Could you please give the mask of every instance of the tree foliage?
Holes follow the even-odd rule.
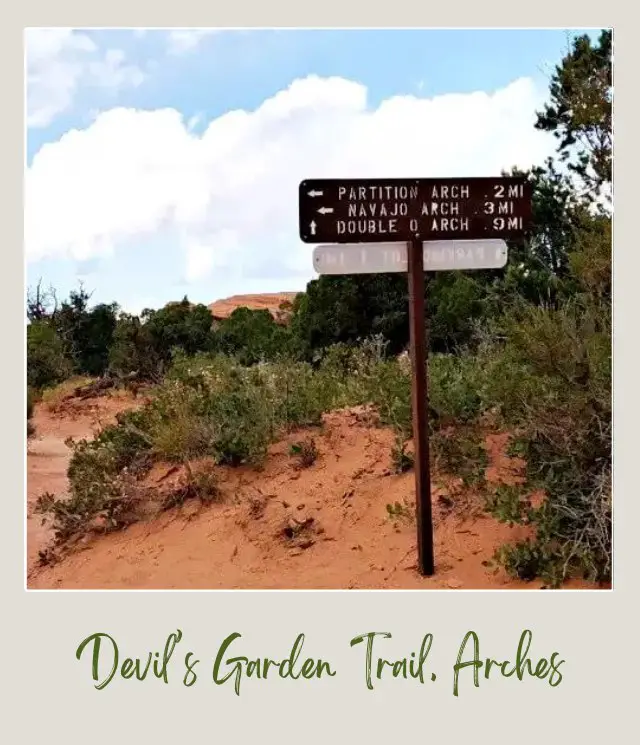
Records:
[[[288,351],[289,333],[283,326],[277,324],[271,313],[265,309],[254,310],[244,307],[239,307],[234,310],[229,317],[221,322],[217,331],[217,348],[224,353],[236,356],[244,365],[252,365],[261,361],[273,359]]]
[[[550,100],[538,115],[535,127],[543,131],[552,132],[558,140],[558,150],[561,160],[567,163],[570,170],[581,178],[590,192],[598,193],[603,186],[612,182],[612,30],[603,30],[596,44],[592,44],[590,37],[586,34],[573,38],[570,51],[556,67],[550,83]]]
[[[185,296],[180,302],[170,302],[158,310],[149,310],[144,312],[142,318],[153,350],[163,363],[167,363],[170,359],[173,352],[178,350],[187,355],[194,355],[200,352],[212,349],[213,342],[212,325],[213,321],[210,310],[203,304],[192,305]]]
[[[74,368],[65,353],[64,343],[54,328],[44,321],[36,321],[27,326],[27,384],[34,389],[40,389],[60,383],[71,375]]]

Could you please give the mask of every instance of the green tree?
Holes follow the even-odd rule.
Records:
[[[173,350],[180,350],[190,357],[200,352],[210,351],[214,348],[215,340],[212,328],[213,319],[211,313],[207,307],[201,304],[192,305],[185,296],[182,301],[169,303],[159,310],[151,310],[143,312],[142,318],[156,355],[164,363],[169,362]]]
[[[109,349],[113,340],[118,309],[117,304],[99,304],[90,309],[89,304],[90,296],[81,285],[78,290],[71,291],[68,299],[50,315],[50,321],[56,329],[65,346],[65,352],[72,362],[76,372],[93,376],[102,375],[107,369],[109,361]]]
[[[251,365],[263,360],[269,360],[287,351],[289,335],[286,329],[276,323],[270,312],[265,309],[252,310],[245,307],[239,307],[232,312],[229,317],[221,322],[217,330],[217,341],[219,349],[228,354],[236,355],[242,364]]]
[[[550,100],[537,117],[536,128],[543,131],[552,132],[558,140],[558,151],[562,161],[567,163],[570,170],[581,178],[588,192],[598,194],[603,186],[612,182],[612,30],[603,30],[594,45],[587,34],[573,38],[569,52],[556,67],[550,83]]]
[[[26,429],[27,433],[27,437],[31,437],[35,432],[35,426],[33,425],[32,418],[34,412],[35,400],[36,396],[34,390],[28,385],[27,390],[26,405],[27,425]]]
[[[306,358],[311,358],[314,351],[340,342],[351,343],[375,334],[382,334],[389,342],[389,352],[401,351],[408,342],[408,295],[406,277],[392,274],[341,276],[323,276],[308,283],[306,293],[297,297],[294,303],[291,328],[299,353]]]
[[[65,345],[55,329],[46,321],[34,321],[27,326],[27,382],[30,387],[36,390],[55,385],[69,377],[72,373],[72,366],[65,353]]]
[[[159,376],[161,369],[161,358],[154,346],[152,337],[147,324],[142,323],[141,319],[137,316],[123,313],[119,317],[114,331],[112,344],[109,351],[109,369],[117,375],[123,376],[132,373],[137,373],[138,377],[145,380],[154,380]]]
[[[427,288],[426,305],[429,317],[429,345],[432,350],[438,352],[452,352],[465,345],[471,340],[474,328],[474,322],[485,315],[485,298],[487,294],[486,288],[471,275],[460,272],[438,272],[434,278],[429,281]]]

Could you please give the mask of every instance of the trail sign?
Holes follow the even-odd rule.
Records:
[[[313,266],[320,275],[368,274],[407,271],[407,245],[399,243],[377,243],[375,244],[339,244],[315,246],[313,250]],[[488,240],[450,241],[424,242],[423,247],[424,271],[499,269],[505,266],[508,254],[506,241],[499,239]]]
[[[359,180],[304,180],[299,187],[299,233],[302,241],[308,243],[375,243],[419,239],[423,241],[445,240],[506,239],[519,236],[529,228],[531,217],[531,186],[524,177]]]
[[[530,227],[532,215],[532,188],[524,177],[495,178],[401,179],[373,180],[305,180],[299,186],[299,231],[302,242],[317,244],[313,252],[314,267],[321,274],[348,274],[407,272],[409,296],[409,332],[412,369],[412,406],[416,501],[418,566],[421,573],[428,576],[435,573],[428,426],[427,344],[425,325],[425,271],[457,270],[502,268],[507,262],[507,239],[522,238]]]

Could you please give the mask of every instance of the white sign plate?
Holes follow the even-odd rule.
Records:
[[[333,244],[316,246],[313,251],[313,262],[315,270],[320,274],[359,274],[397,272],[407,272],[407,245],[403,243],[372,243],[368,244]],[[450,240],[423,242],[424,269],[429,271],[499,269],[506,265],[508,252],[506,242],[500,239],[488,240]]]

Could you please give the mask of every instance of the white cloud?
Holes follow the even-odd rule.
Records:
[[[375,109],[367,109],[367,90],[358,83],[338,78],[322,79],[314,76],[296,81],[251,112],[231,111],[210,122],[203,134],[194,134],[179,112],[171,109],[148,111],[114,109],[100,114],[87,129],[70,131],[57,142],[45,145],[35,156],[26,178],[26,220],[27,256],[32,261],[49,255],[82,259],[112,251],[119,245],[132,246],[141,235],[171,237],[185,251],[185,281],[193,282],[225,267],[248,278],[260,275],[260,267],[277,268],[283,278],[311,274],[310,248],[298,242],[297,208],[298,183],[305,178],[342,177],[405,177],[499,175],[501,169],[541,162],[554,148],[553,138],[534,129],[535,112],[544,95],[524,78],[490,95],[482,92],[424,98],[400,96],[385,100]]]
[[[84,87],[105,88],[113,90],[128,86],[137,86],[144,80],[144,73],[134,65],[126,64],[124,52],[117,49],[101,50],[88,34],[70,29],[58,28],[28,29],[25,34],[27,70],[27,127],[46,127],[61,113],[70,107],[79,89]]]
[[[168,49],[170,54],[180,55],[195,50],[203,39],[213,34],[218,33],[224,29],[198,28],[193,29],[175,29],[170,31],[168,35]]]

